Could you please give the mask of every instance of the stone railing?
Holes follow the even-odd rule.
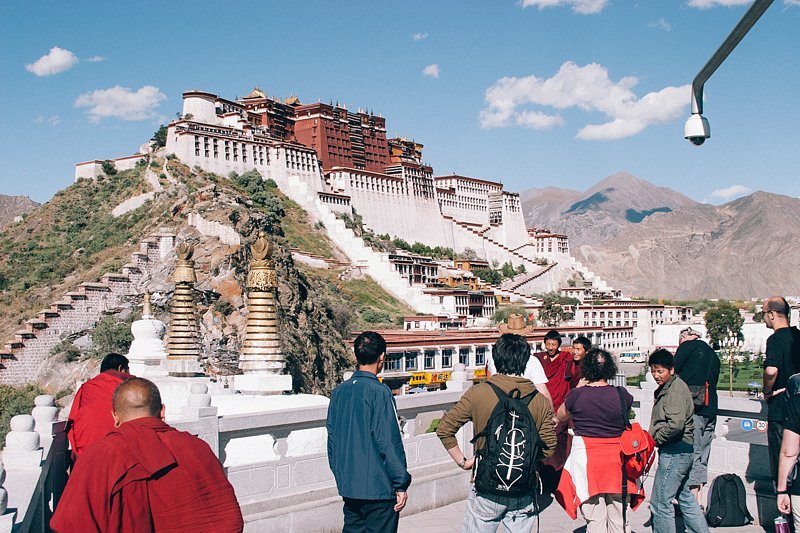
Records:
[[[185,407],[180,410],[181,419],[170,422],[174,427],[197,435],[209,444],[225,466],[245,517],[247,531],[340,531],[342,526],[341,502],[327,461],[325,423],[328,409],[324,406],[304,407],[234,415],[219,415],[205,384],[196,382],[191,384]],[[5,524],[14,524],[14,531],[44,531],[64,485],[68,451],[64,422],[55,422],[56,410],[50,396],[40,396],[31,415],[14,417],[3,455],[6,473],[5,484],[0,480],[8,494],[8,511],[0,507],[0,533],[5,533]],[[456,467],[432,430],[432,424],[456,403],[469,384],[454,371],[454,381],[448,382],[449,390],[396,397],[397,407],[409,469],[413,477],[406,514],[411,514],[443,506],[467,498],[469,475]],[[770,481],[766,445],[727,439],[731,418],[765,419],[764,402],[720,395],[720,411],[709,466],[709,479],[727,472],[738,473],[746,483],[750,511],[762,525],[771,522],[776,513],[774,492]],[[654,384],[644,381],[641,388],[628,388],[635,398],[634,409],[637,420],[645,427],[649,426]],[[466,454],[472,454],[472,427],[469,423],[458,434],[459,444]],[[4,489],[0,488],[0,501],[2,505]]]
[[[228,477],[234,488],[249,531],[340,531],[342,526],[341,503],[327,459],[325,425],[328,409],[323,406],[299,408],[239,415],[216,416],[216,409],[189,420],[173,422],[173,427],[199,435],[215,450],[226,468]],[[469,474],[456,467],[431,428],[431,424],[458,401],[465,383],[453,383],[450,391],[396,397],[409,470],[414,480],[409,491],[409,502],[405,513],[412,514],[462,500],[467,496]],[[470,453],[471,424],[459,431],[459,444],[466,453]],[[201,389],[194,385],[194,404],[204,403],[196,397]],[[253,460],[243,460],[241,451],[246,449]],[[237,453],[236,461],[231,461],[231,449]]]
[[[0,473],[0,482],[4,487],[0,492],[0,532],[18,532],[49,531],[48,523],[65,485],[68,459],[68,448],[65,422],[56,421],[58,410],[54,405],[54,397],[47,395],[37,396],[31,415],[17,415],[11,419],[11,431],[7,434],[0,472],[5,469],[5,477]],[[7,505],[3,505],[3,494],[7,493]]]

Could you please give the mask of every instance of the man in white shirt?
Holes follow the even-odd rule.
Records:
[[[540,361],[531,354],[524,370],[523,376],[531,381],[537,390],[552,402],[551,396],[546,385],[548,381]],[[526,325],[525,317],[520,314],[510,314],[506,323],[499,324],[498,329],[502,334],[510,333],[526,337],[533,329],[533,325]],[[487,356],[486,368],[487,379],[492,375],[497,373],[495,365],[491,356]]]

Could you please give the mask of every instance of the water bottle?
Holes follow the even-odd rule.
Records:
[[[787,521],[783,516],[778,516],[774,521],[774,529],[775,533],[790,533],[790,527]]]

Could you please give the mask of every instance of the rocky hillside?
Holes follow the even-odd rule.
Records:
[[[160,159],[141,163],[137,168],[93,181],[83,180],[66,188],[20,223],[0,235],[0,340],[7,341],[25,320],[83,281],[96,281],[106,272],[117,270],[127,259],[140,239],[163,228],[195,244],[198,295],[206,367],[220,374],[236,373],[236,357],[244,334],[245,314],[243,287],[249,258],[248,245],[262,228],[278,245],[276,260],[279,279],[279,311],[283,350],[297,391],[326,394],[353,362],[345,341],[353,329],[391,327],[401,316],[414,312],[383,291],[371,279],[339,279],[342,270],[314,268],[295,261],[297,248],[325,258],[340,269],[342,256],[327,239],[323,230],[311,224],[306,213],[278,190],[274,183],[252,175],[222,177],[193,170],[175,160],[165,162]],[[125,336],[141,302],[141,296],[132,298],[99,324],[96,331],[77,332],[64,340],[52,357],[52,366],[37,380],[53,391],[71,386],[57,376],[78,379],[80,361],[100,355],[96,347],[101,338],[130,342]],[[157,293],[154,304],[162,320],[169,321],[166,312],[171,286],[169,278],[174,261],[173,255],[151,273],[146,288]],[[150,190],[152,179],[158,179],[163,188],[141,206],[116,218],[111,211],[125,200]],[[193,222],[199,215],[207,225],[230,228],[242,244],[226,244]]]
[[[35,209],[39,204],[26,196],[11,196],[0,194],[0,229],[13,222],[16,217],[20,217]]]
[[[800,262],[800,250],[790,244],[800,239],[800,230],[794,214],[800,209],[800,200],[780,195],[758,192],[719,206],[698,203],[670,189],[658,187],[627,174],[615,174],[582,193],[560,190],[550,197],[539,190],[522,193],[527,224],[546,227],[569,235],[572,255],[615,287],[630,295],[681,299],[704,298],[751,298],[777,294],[800,295],[800,279],[792,273],[792,266]],[[778,265],[773,269],[767,269],[770,264]]]

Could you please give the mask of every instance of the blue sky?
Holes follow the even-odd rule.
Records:
[[[3,2],[0,6],[0,94],[6,103],[0,129],[0,194],[24,194],[42,202],[72,182],[75,162],[129,155],[181,109],[181,92],[196,88],[234,99],[258,86],[271,95],[346,103],[350,109],[366,108],[386,116],[388,133],[411,137],[425,145],[424,155],[436,174],[457,173],[504,182],[508,190],[555,186],[584,190],[607,175],[623,170],[701,201],[718,203],[755,189],[800,197],[800,109],[796,97],[800,79],[800,0],[777,0],[706,85],[705,114],[711,122],[712,138],[698,149],[682,138],[684,120],[689,116],[689,83],[750,5],[740,0],[625,1],[621,0],[560,0],[410,1],[221,3],[197,0],[192,2]]]

